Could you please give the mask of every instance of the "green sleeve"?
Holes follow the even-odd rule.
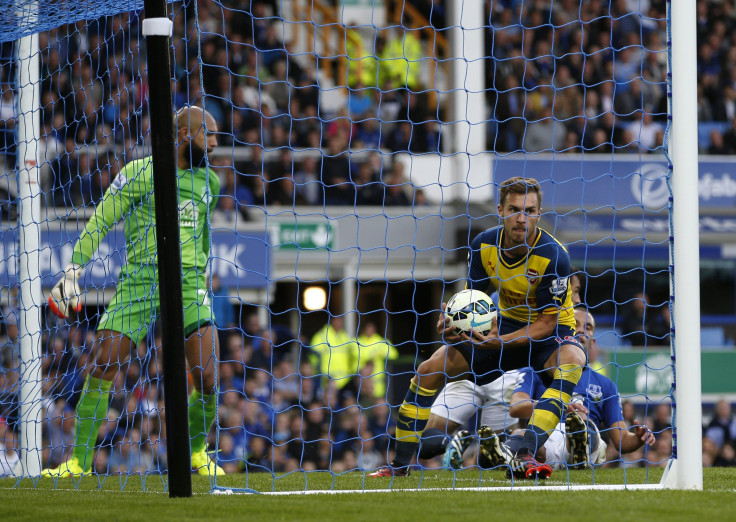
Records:
[[[209,190],[211,197],[209,203],[207,221],[205,222],[202,234],[202,247],[207,259],[209,259],[210,255],[211,227],[212,215],[216,207],[218,202],[221,185],[220,180],[216,173],[211,173],[209,180]]]
[[[93,215],[88,221],[74,247],[72,255],[71,262],[83,266],[87,264],[110,229],[128,213],[135,195],[135,179],[129,181],[128,173],[136,171],[130,168],[130,162],[117,176],[98,204]]]
[[[210,236],[211,220],[211,216],[209,216],[207,222],[206,222],[202,231],[202,248],[204,252],[207,259],[209,259],[210,255]]]
[[[212,215],[215,208],[216,208],[218,197],[217,193],[214,193],[209,205],[208,212],[207,220],[204,226],[202,234],[202,243],[203,249],[206,255],[207,259],[209,259],[210,255],[211,227]],[[219,186],[218,189],[219,192]]]

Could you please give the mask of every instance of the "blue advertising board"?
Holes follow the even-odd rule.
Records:
[[[263,288],[268,284],[270,272],[270,252],[267,232],[241,231],[225,229],[213,229],[211,251],[211,272],[218,275],[223,286],[238,288]],[[114,229],[104,238],[95,254],[86,267],[80,284],[87,288],[102,288],[115,286],[119,270],[125,262],[126,247],[124,233],[119,229]],[[42,230],[39,254],[40,259],[39,266],[43,286],[49,287],[54,284],[71,257],[73,246],[79,233],[62,230]],[[0,231],[0,285],[9,286],[17,284],[19,266],[18,231],[15,227]]]
[[[553,215],[545,214],[546,218],[554,223],[554,229],[585,231],[587,233],[608,233],[611,238],[619,237],[621,233],[643,237],[647,237],[651,234],[669,235],[670,229],[670,218],[668,212],[664,211],[658,212],[646,212],[638,214],[602,214],[582,213],[578,212]],[[724,215],[701,213],[699,223],[701,234],[736,234],[736,210],[733,215]]]
[[[604,208],[619,210],[635,207],[656,211],[668,207],[670,192],[667,181],[668,165],[664,156],[655,156],[632,159],[605,159],[599,156],[585,156],[584,161],[580,155],[555,155],[526,156],[510,155],[496,157],[494,169],[494,182],[498,184],[513,176],[533,177],[540,181],[544,194],[544,207],[551,209],[558,207],[572,207],[590,210]],[[699,160],[699,186],[700,206],[704,208],[723,208],[734,209],[736,205],[736,161],[709,156]]]

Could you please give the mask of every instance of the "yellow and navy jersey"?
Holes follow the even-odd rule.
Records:
[[[504,232],[502,226],[483,231],[472,241],[469,256],[469,274],[466,287],[487,291],[490,284],[498,293],[499,311],[503,317],[526,323],[535,321],[538,313],[549,314],[559,314],[558,324],[575,328],[575,323],[571,291],[569,283],[570,263],[568,251],[552,235],[540,228],[526,255],[512,259],[501,248]]]

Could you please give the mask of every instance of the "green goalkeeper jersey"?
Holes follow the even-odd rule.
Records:
[[[81,265],[86,265],[105,236],[123,218],[127,248],[127,265],[144,265],[157,263],[153,172],[151,156],[126,163],[106,192],[82,232],[74,248],[71,261]],[[181,252],[182,265],[184,269],[193,268],[203,272],[209,257],[209,215],[215,205],[221,182],[212,169],[201,168],[194,170],[177,169]]]

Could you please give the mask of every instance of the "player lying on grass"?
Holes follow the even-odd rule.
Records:
[[[449,469],[459,469],[463,466],[463,455],[472,442],[473,437],[467,429],[460,429],[478,412],[482,426],[494,433],[502,433],[513,429],[517,423],[517,419],[510,417],[508,409],[512,393],[516,388],[521,374],[519,370],[513,370],[505,373],[497,379],[487,384],[478,385],[469,380],[460,380],[448,383],[435,399],[427,425],[422,436],[418,457],[422,459],[430,459],[443,453],[443,467]],[[493,467],[494,463],[487,460],[482,451],[479,455],[479,465],[484,468]]]
[[[654,435],[636,420],[633,432],[629,431],[623,419],[620,397],[616,385],[608,378],[586,366],[573,394],[573,401],[564,421],[560,423],[543,446],[546,463],[557,470],[566,466],[585,467],[605,463],[607,446],[599,430],[605,430],[613,446],[622,454],[635,451],[645,444],[652,446],[655,441]],[[522,370],[522,378],[511,399],[510,415],[526,420],[532,416],[534,406],[544,388],[539,375],[531,369]],[[593,316],[584,307],[575,310],[576,332],[589,351],[595,341],[595,322]],[[496,450],[490,458],[504,465],[505,454]],[[499,445],[486,445],[488,449]]]
[[[541,216],[542,192],[537,180],[517,177],[505,181],[500,185],[497,210],[503,225],[479,233],[470,246],[467,288],[487,291],[492,286],[499,294],[499,323],[488,335],[472,330],[471,335],[455,333],[449,317],[441,316],[436,327],[446,343],[418,367],[397,417],[395,460],[368,476],[375,477],[406,476],[428,419],[435,395],[448,379],[467,378],[478,384],[486,384],[500,377],[505,372],[530,366],[549,375],[552,382],[537,406],[529,427],[523,434],[509,439],[509,447],[513,455],[508,476],[518,478],[548,478],[553,470],[535,459],[535,454],[558,423],[586,362],[582,347],[574,336],[574,317],[568,280],[570,271],[569,255],[562,245],[549,233],[536,226]]]
[[[75,245],[71,261],[60,281],[52,288],[48,306],[61,317],[69,317],[81,308],[81,290],[78,283],[81,273],[104,237],[119,221],[123,220],[127,247],[127,263],[121,268],[114,296],[99,319],[90,359],[93,363],[86,378],[76,410],[75,436],[71,457],[57,468],[43,470],[42,476],[70,476],[91,472],[96,442],[101,422],[106,419],[113,382],[139,342],[144,339],[159,308],[157,253],[151,156],[129,162],[119,173],[96,208]],[[209,153],[216,145],[217,124],[210,114],[198,107],[184,107],[175,114],[177,141],[177,178],[178,185],[184,315],[185,352],[195,387],[189,398],[189,427],[191,436],[192,466],[202,475],[225,472],[206,454],[206,438],[215,419],[217,398],[215,378],[219,349],[205,275],[209,254],[209,216],[215,204],[221,183],[213,170],[205,168],[205,148]]]

